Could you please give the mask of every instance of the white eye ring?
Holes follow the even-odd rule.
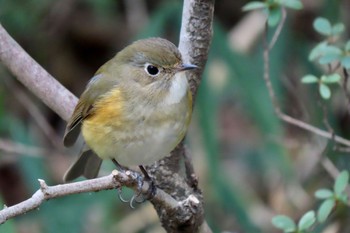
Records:
[[[146,73],[153,77],[157,76],[160,72],[159,68],[151,64],[147,63],[145,65],[145,69]]]

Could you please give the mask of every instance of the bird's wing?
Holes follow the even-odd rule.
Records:
[[[106,75],[99,73],[97,73],[90,81],[87,86],[86,89],[81,96],[76,106],[72,115],[67,124],[63,140],[63,144],[67,147],[72,146],[75,142],[80,133],[81,123],[83,120],[94,112],[94,103],[102,96],[112,89],[117,83],[116,79],[112,79]]]

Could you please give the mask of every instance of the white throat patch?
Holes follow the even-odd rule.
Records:
[[[175,104],[180,102],[187,92],[188,87],[188,83],[185,72],[178,72],[180,73],[176,73],[175,76],[172,81],[169,90],[169,92],[164,101],[164,102],[166,105]]]

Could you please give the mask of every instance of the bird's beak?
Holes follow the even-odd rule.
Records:
[[[190,70],[198,68],[198,66],[191,64],[182,64],[178,67],[178,71],[183,71]]]

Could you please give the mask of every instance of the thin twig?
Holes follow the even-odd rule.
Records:
[[[342,85],[342,88],[344,93],[347,100],[348,107],[347,108],[348,113],[350,114],[350,92],[349,92],[347,87],[349,78],[349,74],[346,68],[343,68],[344,78]]]
[[[276,114],[283,121],[303,129],[310,132],[328,139],[332,139],[334,136],[334,141],[340,144],[350,147],[350,141],[337,135],[333,136],[333,134],[321,129],[320,129],[305,122],[294,118],[282,112],[277,100],[272,84],[270,77],[269,60],[269,56],[270,50],[267,41],[267,34],[268,28],[267,23],[265,28],[264,45],[264,49],[263,53],[264,63],[264,80],[271,100]]]
[[[328,113],[327,106],[321,101],[323,100],[319,100],[319,106],[321,107],[323,114],[322,113],[323,117],[323,119],[322,120],[324,125],[330,134],[334,135],[335,133],[333,132],[335,132],[328,119]],[[333,136],[332,138],[334,138]]]
[[[285,122],[286,122],[298,127],[322,137],[332,140],[333,135],[330,133],[324,130],[322,130],[305,122],[294,118],[286,114],[282,113],[281,112],[278,116],[279,118]],[[350,141],[341,137],[337,135],[334,136],[334,141],[345,146],[350,147]]]
[[[269,53],[275,43],[275,41],[268,46],[267,39],[267,35],[268,27],[266,23],[264,42],[264,55],[263,53],[264,60],[264,80],[268,90],[270,98],[273,104],[276,115],[282,120],[293,125],[294,125],[318,135],[347,146],[350,146],[350,141],[336,135],[335,135],[333,130],[328,121],[326,108],[322,104],[324,115],[323,119],[324,123],[330,132],[325,131],[304,122],[294,118],[282,112],[277,100],[272,84],[270,77],[269,70]],[[339,173],[338,169],[334,165],[326,156],[321,161],[322,165],[331,176],[335,179]],[[279,33],[275,33],[273,39],[277,40]],[[283,28],[284,21],[282,20],[279,25],[279,27]]]
[[[30,146],[20,143],[8,140],[2,139],[0,139],[0,151],[2,151],[8,153],[15,154],[26,155],[34,157],[39,157],[43,156],[46,151],[47,153],[47,150],[41,148]]]
[[[265,31],[265,36],[263,37],[264,53],[263,51],[264,65],[264,80],[267,87],[268,92],[271,100],[274,107],[274,112],[275,110],[276,115],[280,116],[282,114],[281,109],[277,101],[270,77],[269,57],[270,48],[269,47],[267,39],[268,31],[268,26],[266,22]]]
[[[47,138],[51,143],[51,144],[57,148],[61,148],[63,147],[61,138],[59,138],[55,131],[49,123],[46,118],[36,105],[35,105],[31,99],[22,89],[15,85],[15,83],[11,80],[7,78],[5,78],[4,82],[6,86],[10,89],[13,94],[14,92],[14,98],[16,98],[28,112],[33,118],[35,121],[40,130],[45,134]]]
[[[350,147],[342,147],[338,146],[334,149],[339,152],[349,153],[350,151]]]
[[[339,174],[340,172],[339,171],[334,165],[332,161],[330,161],[330,159],[326,157],[324,157],[321,161],[321,163],[324,168],[328,173],[329,174],[330,174],[333,179],[337,179],[336,178]]]
[[[270,51],[273,48],[282,30],[286,20],[287,15],[286,10],[283,6],[281,9],[282,13],[282,16],[280,21],[273,36],[269,45],[268,48]]]

